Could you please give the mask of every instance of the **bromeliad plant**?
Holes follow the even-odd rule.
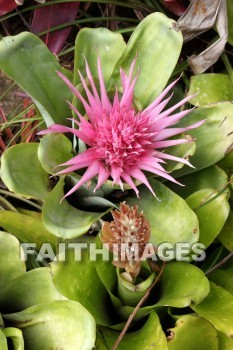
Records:
[[[1,174],[3,182],[19,198],[34,198],[33,204],[42,209],[42,214],[17,206],[16,211],[0,210],[0,226],[15,236],[4,233],[0,236],[4,244],[9,241],[8,254],[21,242],[33,242],[42,255],[52,260],[50,267],[39,267],[25,273],[25,265],[20,263],[21,271],[17,272],[19,261],[14,262],[12,279],[6,279],[9,274],[3,275],[3,288],[0,293],[0,308],[3,320],[0,341],[7,350],[6,339],[16,332],[20,340],[14,349],[45,350],[55,348],[89,350],[95,345],[96,349],[165,349],[225,349],[232,346],[233,320],[231,309],[233,304],[232,287],[232,266],[211,272],[214,263],[227,254],[224,248],[232,251],[232,216],[228,175],[216,163],[222,159],[220,166],[228,170],[231,159],[233,105],[226,101],[192,109],[183,109],[186,102],[195,103],[198,97],[192,93],[178,101],[173,97],[166,96],[169,91],[176,88],[174,77],[167,83],[176,65],[182,45],[182,34],[175,29],[174,21],[159,13],[154,13],[142,21],[126,44],[121,35],[102,28],[80,30],[76,42],[74,74],[62,68],[43,43],[32,34],[22,33],[15,37],[5,37],[0,44],[0,67],[30,95],[45,122],[40,143],[20,144],[9,148],[3,155],[1,161]],[[175,260],[165,263],[155,259],[157,251],[164,242],[176,247],[176,243],[185,242],[189,248],[185,255],[186,261],[179,261],[179,251]],[[193,244],[201,242],[207,249],[207,259],[204,263],[192,261]],[[57,260],[54,253],[57,243],[82,244],[81,259],[77,259],[77,252],[67,246],[65,251],[57,250]],[[123,243],[128,245],[123,255],[114,249]],[[148,242],[153,249],[143,259],[144,249]],[[42,243],[52,243],[49,251],[41,247]],[[90,252],[94,243],[102,254]],[[139,255],[135,258],[134,243],[139,246]],[[3,270],[9,268],[4,264],[0,264]],[[105,252],[110,258],[104,260]]]

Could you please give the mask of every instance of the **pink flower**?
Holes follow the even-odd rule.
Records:
[[[44,134],[56,132],[67,133],[72,133],[84,142],[89,148],[60,166],[68,167],[56,174],[63,175],[83,168],[87,168],[80,180],[65,196],[72,194],[81,186],[97,175],[98,180],[95,190],[99,188],[104,182],[110,178],[123,189],[123,182],[127,183],[139,196],[139,192],[133,180],[133,178],[144,184],[155,194],[143,172],[146,171],[177,183],[175,179],[166,172],[162,165],[167,159],[191,165],[187,160],[163,152],[164,148],[190,142],[186,138],[174,140],[168,140],[168,138],[199,126],[204,122],[199,122],[184,128],[169,128],[188,114],[191,110],[185,110],[172,115],[170,114],[179,107],[185,104],[192,96],[187,97],[169,109],[163,111],[171,96],[163,101],[163,99],[176,83],[176,81],[171,84],[145,109],[141,111],[137,111],[133,103],[135,85],[137,80],[137,75],[133,76],[136,59],[133,60],[128,77],[121,69],[122,95],[116,91],[112,102],[107,93],[103,77],[100,61],[98,58],[99,91],[95,84],[87,62],[86,69],[88,84],[79,71],[79,75],[87,97],[86,100],[62,73],[57,73],[81,102],[86,112],[86,117],[82,116],[76,108],[68,102],[78,118],[73,121],[77,125],[77,129],[55,124],[39,134]]]

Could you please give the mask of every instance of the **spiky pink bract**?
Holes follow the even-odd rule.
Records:
[[[185,110],[171,115],[177,108],[185,104],[192,96],[187,97],[172,107],[164,111],[163,110],[171,97],[163,100],[166,95],[175,85],[176,81],[171,84],[145,109],[141,111],[137,111],[133,104],[134,92],[137,76],[133,76],[136,59],[133,60],[128,76],[121,70],[122,93],[121,97],[116,91],[112,102],[108,97],[101,67],[100,60],[98,60],[99,93],[95,84],[87,62],[86,66],[87,82],[79,71],[79,76],[86,94],[86,100],[62,73],[57,73],[81,102],[86,112],[85,119],[73,105],[69,103],[78,118],[73,121],[78,127],[77,129],[55,124],[39,134],[46,134],[55,132],[66,133],[71,132],[80,139],[88,146],[86,150],[61,165],[68,168],[57,173],[57,175],[67,174],[83,168],[87,168],[80,180],[65,196],[66,197],[74,192],[81,186],[94,177],[99,176],[95,191],[110,178],[123,189],[122,179],[126,183],[139,195],[139,191],[135,185],[133,178],[145,184],[150,190],[155,195],[143,171],[147,171],[177,183],[175,179],[165,171],[161,164],[167,159],[191,165],[187,160],[164,153],[164,148],[188,142],[187,138],[167,140],[169,138],[201,125],[203,121],[194,124],[184,128],[169,128],[188,114],[191,110]]]

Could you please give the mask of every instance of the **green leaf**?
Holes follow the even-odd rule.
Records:
[[[126,45],[121,34],[113,32],[105,28],[84,28],[79,31],[75,44],[74,76],[74,85],[81,83],[78,71],[80,71],[84,77],[86,76],[85,63],[84,57],[86,58],[92,74],[94,78],[98,78],[97,63],[98,57],[99,57],[102,65],[103,75],[106,82],[108,81],[113,70],[115,64],[118,60],[122,54],[126,46]]]
[[[50,243],[54,249],[57,242],[57,238],[48,231],[43,224],[41,220],[41,213],[38,217],[34,217],[31,215],[27,215],[16,212],[8,211],[4,210],[0,210],[0,224],[3,228],[16,236],[21,242],[30,243],[35,243],[38,251],[43,243]]]
[[[67,161],[73,157],[72,150],[72,143],[65,135],[57,133],[53,133],[46,135],[40,139],[40,143],[38,149],[38,158],[44,170],[50,174],[54,174],[59,171],[65,167],[56,167],[59,165]]]
[[[0,68],[9,76],[16,81],[19,86],[29,94],[44,118],[47,126],[56,122],[56,123],[65,124],[65,118],[71,116],[71,112],[68,107],[66,100],[72,100],[72,95],[69,89],[64,83],[61,78],[59,78],[55,70],[62,71],[62,68],[55,57],[41,40],[34,34],[27,32],[23,32],[15,36],[7,36],[2,39],[0,43]]]
[[[125,334],[117,349],[120,350],[126,350],[130,349],[137,350],[150,350],[154,349],[159,350],[167,350],[167,344],[166,337],[163,331],[158,317],[155,312],[151,312],[150,316],[143,326],[138,330],[133,332],[129,332]],[[115,331],[108,329],[102,328],[100,331],[101,337],[106,345],[108,346],[108,349],[111,349],[115,341],[119,335],[119,333]],[[99,346],[97,342],[96,350],[100,350],[104,349],[100,346],[101,342],[99,339]]]
[[[196,109],[190,113],[188,118],[184,118],[178,125],[184,127],[201,120],[206,119],[205,123],[196,129],[194,130],[190,130],[189,133],[196,141],[196,151],[191,160],[191,162],[196,168],[184,167],[180,170],[173,172],[174,177],[180,176],[191,173],[198,170],[206,168],[214,164],[223,158],[228,153],[233,141],[233,104],[229,102],[224,102],[209,106],[201,107]]]
[[[209,273],[208,272],[208,277],[211,281],[225,289],[232,294],[233,294],[233,271],[231,270],[215,270]]]
[[[0,291],[11,281],[15,278],[25,273],[26,269],[25,263],[20,258],[20,245],[18,240],[12,235],[8,233],[0,231]]]
[[[214,327],[206,320],[195,315],[185,315],[178,319],[174,328],[169,329],[172,333],[171,339],[168,342],[168,350],[198,350],[202,349],[209,350],[218,350],[218,342],[217,333]]]
[[[125,280],[122,274],[117,269],[118,281],[118,285],[117,287],[118,295],[122,302],[126,305],[132,306],[136,306],[141,299],[145,294],[147,290],[152,284],[154,280],[155,276],[155,274],[153,273],[143,279],[141,275],[142,269],[141,269],[139,277],[141,279],[140,283],[135,284]]]
[[[10,338],[12,340],[13,348],[15,350],[24,350],[24,341],[22,331],[19,329],[11,327],[7,327],[2,330],[3,333],[5,334],[6,338]]]
[[[1,350],[8,350],[7,341],[5,336],[2,330],[0,328],[0,346]]]
[[[38,147],[38,143],[30,143],[26,144],[19,144],[11,147],[6,150],[3,154],[1,158],[1,169],[0,173],[3,181],[10,191],[28,198],[37,198],[43,200],[45,200],[48,195],[49,178],[47,173],[45,172],[40,163],[37,156]]]
[[[232,311],[233,307],[233,296],[223,288],[218,286],[211,282],[210,283],[210,293],[200,304],[196,305],[191,305],[192,309],[206,319],[212,323],[217,330],[225,334],[229,337],[233,337],[233,315]]]
[[[209,74],[192,75],[190,82],[190,87],[188,95],[194,95],[197,93],[199,94],[193,97],[190,101],[190,103],[196,106],[203,106],[219,102],[225,101],[229,101],[233,100],[233,95],[232,82],[230,78],[227,74],[221,74],[207,73]]]
[[[159,301],[156,303],[156,307],[163,306],[169,306],[181,308],[189,306],[191,302],[198,304],[208,295],[209,291],[209,283],[203,272],[197,267],[187,263],[181,262],[174,262],[166,265],[163,272],[160,282],[161,294]]]
[[[218,337],[219,345],[218,350],[233,350],[233,339],[228,337],[223,333],[222,332],[218,332]]]
[[[134,195],[125,197],[125,201],[130,205],[138,204],[139,210],[143,210],[146,220],[150,221],[151,229],[151,235],[150,242],[155,246],[159,245],[160,243],[167,242],[174,244],[178,242],[187,242],[191,244],[195,243],[198,239],[199,235],[199,224],[196,216],[183,199],[169,189],[163,184],[156,180],[152,179],[150,183],[156,194],[159,200],[155,198],[151,192],[144,186],[139,186],[140,194],[140,200]]]
[[[135,89],[135,96],[141,103],[143,108],[150,103],[161,93],[167,83],[170,76],[174,69],[178,59],[182,45],[182,37],[181,32],[174,29],[175,21],[170,19],[160,12],[156,12],[144,18],[136,28],[130,38],[123,54],[115,66],[110,82],[109,86],[114,86],[114,83],[121,87],[119,71],[120,67],[127,72],[128,72],[133,59],[137,56],[137,60],[136,64],[139,69],[139,74]]]
[[[53,300],[60,300],[65,298],[56,290],[53,283],[50,269],[44,267],[40,268],[34,269],[17,277],[0,290],[0,309],[2,313],[9,313],[21,311],[25,309],[34,305],[47,303]]]
[[[104,213],[99,213],[83,211],[77,209],[70,205],[66,199],[62,200],[64,193],[63,189],[64,185],[64,179],[60,179],[60,180],[50,194],[43,207],[42,216],[43,223],[48,230],[49,231],[56,236],[61,237],[64,239],[71,239],[82,235],[86,233],[90,227],[95,221],[99,220]]]
[[[233,248],[233,212],[231,209],[228,217],[218,237],[219,240],[225,248],[232,252]]]
[[[64,301],[54,301],[45,304],[33,306],[21,312],[3,315],[3,316],[7,323],[16,327],[22,330],[26,349],[41,350],[61,349],[68,350],[90,350],[94,346],[95,340],[95,321],[89,312],[80,304],[73,301],[66,300]]]
[[[134,318],[134,322],[139,320],[154,309],[158,310],[165,306],[169,306],[181,308],[189,306],[191,302],[198,303],[202,301],[209,293],[209,283],[203,272],[196,267],[190,264],[182,262],[174,262],[166,265],[165,267],[159,283],[151,293],[150,301],[152,301],[152,305],[145,306],[140,308]],[[118,307],[118,313],[122,319],[127,320],[133,311],[133,307],[123,305]],[[153,299],[155,303],[153,305]]]
[[[92,242],[95,247],[92,237],[81,237],[78,241],[72,242],[74,248],[71,247],[66,250],[66,259],[60,262],[59,255],[57,257],[57,261],[54,261],[51,265],[51,271],[54,285],[59,292],[68,298],[79,302],[92,314],[98,324],[106,325],[110,325],[112,316],[114,311],[112,311],[107,291],[100,280],[95,267],[95,261],[90,259],[89,253],[90,243]],[[77,257],[79,253],[80,258]]]
[[[228,175],[231,175],[233,172],[233,150],[230,150],[227,154],[218,164],[218,166],[224,170]]]
[[[229,193],[228,184],[228,177],[226,173],[219,167],[215,165],[207,168],[185,176],[180,177],[179,180],[184,186],[180,186],[170,182],[166,184],[172,190],[183,198],[186,198],[192,194],[200,190],[208,188],[212,188],[219,191],[225,187],[228,194]]]
[[[97,273],[100,279],[108,293],[111,299],[113,305],[116,310],[117,311],[119,307],[123,305],[123,303],[116,294],[117,278],[116,267],[112,264],[113,256],[110,252],[109,256],[110,258],[105,260],[98,256],[95,264]],[[97,235],[97,248],[102,248],[106,255],[109,251],[101,244],[99,239]]]
[[[228,194],[225,192],[220,195],[217,194],[215,190],[210,188],[211,189],[203,189],[198,191],[194,193],[185,200],[197,215],[200,227],[200,236],[199,241],[207,247],[211,244],[218,235],[222,229],[226,221],[229,214],[230,209],[228,199]]]

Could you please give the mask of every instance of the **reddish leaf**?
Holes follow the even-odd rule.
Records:
[[[15,1],[16,0],[0,0],[0,16],[1,16],[11,11],[17,7],[17,5]]]
[[[51,29],[52,27],[67,23],[72,21],[75,19],[79,6],[79,2],[68,2],[64,3],[54,4],[48,6],[37,8],[34,12],[31,29],[33,33],[38,34],[43,31]],[[42,39],[46,44],[51,51],[55,54],[59,53],[63,47],[66,40],[71,30],[71,27],[53,32],[43,36]]]
[[[176,15],[179,16],[181,16],[186,10],[187,9],[186,2],[182,0],[163,0],[164,6],[167,8]]]

